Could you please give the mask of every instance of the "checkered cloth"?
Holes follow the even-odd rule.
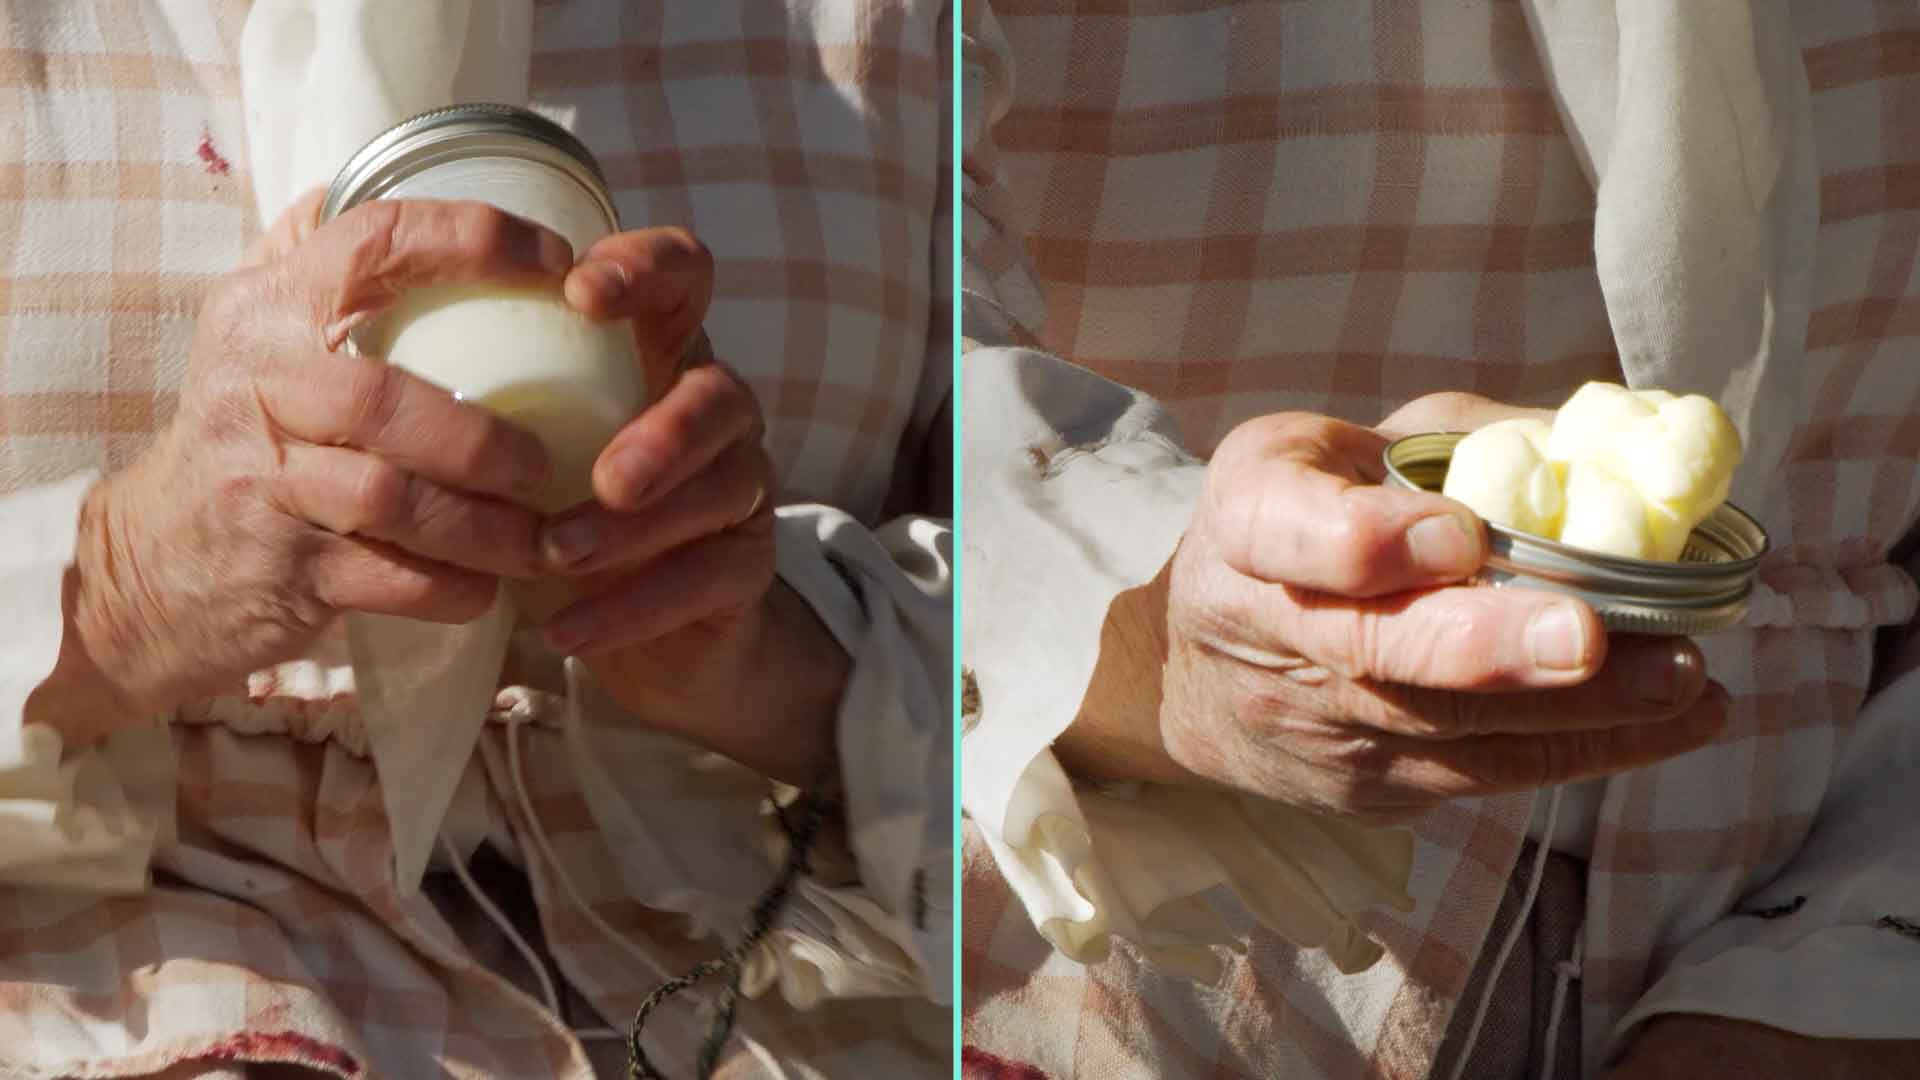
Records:
[[[950,386],[949,16],[938,3],[888,0],[813,5],[764,0],[653,4],[574,0],[536,5],[532,105],[569,126],[600,157],[627,224],[691,226],[716,253],[718,294],[707,326],[717,349],[759,392],[786,499],[830,503],[872,524],[902,477],[913,477]],[[338,1076],[588,1076],[587,1058],[559,1018],[478,961],[424,896],[398,896],[380,790],[352,709],[318,663],[256,677],[251,694],[196,703],[178,716],[180,839],[158,853],[151,892],[112,900],[0,887],[0,1076],[229,1076],[249,1062],[295,1061]],[[139,453],[172,412],[200,297],[254,233],[236,63],[247,4],[168,0],[79,0],[0,7],[0,497],[89,469],[118,469]],[[541,934],[568,982],[617,1025],[658,980],[716,952],[718,941],[690,939],[686,918],[639,905],[578,792],[555,724],[561,704],[550,660],[520,664],[466,777],[480,829],[528,864]],[[948,1070],[948,1013],[894,998],[795,1011],[773,994],[742,1007],[741,1029],[760,1049],[732,1055],[722,1075],[924,1075]],[[659,1017],[655,1060],[680,1075],[706,1025],[690,1006],[672,1004]],[[545,856],[514,800],[505,762],[513,718],[532,803],[555,853]],[[748,811],[739,843],[764,859],[763,885],[779,855]],[[583,900],[634,945],[612,945],[579,911]],[[721,771],[712,783],[736,794],[765,785]]]
[[[1520,3],[1502,0],[1357,4],[1346,0],[1101,4],[995,0],[991,15],[970,4],[967,130],[983,140],[966,162],[969,337],[979,319],[1168,404],[1193,450],[1206,454],[1236,422],[1275,410],[1307,410],[1369,424],[1422,393],[1461,389],[1520,404],[1552,407],[1584,379],[1622,379],[1594,263],[1594,195],[1565,134]],[[1821,198],[1812,313],[1801,372],[1803,408],[1762,518],[1774,542],[1745,630],[1703,641],[1711,671],[1735,696],[1731,730],[1716,747],[1608,782],[1601,806],[1588,886],[1582,1016],[1589,1071],[1614,1026],[1685,944],[1780,872],[1806,841],[1872,674],[1876,630],[1913,617],[1915,584],[1890,558],[1920,508],[1920,283],[1920,10],[1909,5],[1801,0],[1792,21],[1810,80]],[[1353,978],[1255,924],[1228,899],[1210,898],[1244,933],[1220,985],[1200,985],[1154,971],[1130,947],[1084,969],[1052,953],[1002,881],[980,836],[968,827],[963,937],[966,1045],[1056,1075],[1423,1077],[1476,961],[1528,824],[1528,798],[1450,804],[1418,821],[1414,912],[1366,916],[1388,957]]]

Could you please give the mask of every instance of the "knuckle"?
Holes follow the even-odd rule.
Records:
[[[413,481],[408,473],[379,459],[374,459],[361,473],[352,500],[354,518],[350,531],[386,535],[404,530],[411,520],[413,503]]]
[[[1363,613],[1354,613],[1353,617],[1343,620],[1346,628],[1343,641],[1329,660],[1342,669],[1342,674],[1350,678],[1371,677],[1390,681],[1397,672],[1394,663],[1403,659],[1390,644],[1385,618]]]
[[[1505,640],[1505,625],[1498,612],[1490,606],[1462,604],[1449,611],[1444,618],[1434,620],[1433,638],[1448,642],[1447,649],[1465,657],[1499,657],[1507,655],[1512,651]],[[1499,673],[1493,670],[1467,673],[1474,684],[1483,684],[1492,681]]]
[[[357,365],[349,385],[342,427],[348,438],[369,442],[376,441],[391,428],[400,406],[404,388],[404,380],[398,369],[382,363],[364,362]]]
[[[633,437],[648,454],[663,462],[677,460],[689,452],[698,440],[700,431],[705,427],[705,410],[697,406],[682,409],[662,410],[651,425],[642,425]]]
[[[1451,390],[1437,392],[1423,396],[1414,403],[1417,407],[1442,417],[1462,416],[1487,403],[1487,399],[1468,392]]]
[[[505,212],[485,203],[473,202],[457,204],[449,210],[457,250],[464,254],[475,256],[484,256],[505,250],[515,241],[520,230],[518,223]]]
[[[1463,391],[1443,391],[1425,395],[1412,401],[1394,415],[1403,425],[1410,424],[1432,430],[1458,430],[1488,404],[1488,399]]]
[[[489,520],[488,516],[477,512],[477,506],[465,497],[409,475],[405,523],[412,532],[461,541],[469,540],[476,545],[492,546],[503,542],[508,534],[501,522]]]
[[[311,583],[305,588],[282,588],[269,593],[261,600],[268,611],[267,620],[275,625],[303,630],[314,630],[323,626],[341,610],[330,596],[330,588],[325,579],[301,578]]]
[[[1376,517],[1347,503],[1338,514],[1321,522],[1321,549],[1325,558],[1322,572],[1325,588],[1336,593],[1353,594],[1368,590],[1377,576],[1376,569],[1387,555],[1392,538]]]
[[[1211,460],[1215,467],[1209,471],[1221,472],[1243,460],[1257,457],[1272,440],[1276,430],[1283,430],[1289,419],[1297,414],[1282,413],[1259,417],[1242,422],[1229,430],[1219,443]]]
[[[525,452],[524,445],[529,438],[504,419],[478,408],[459,407],[454,410],[454,419],[445,433],[445,451],[448,464],[457,477],[473,479],[514,459]]]
[[[405,217],[403,203],[382,199],[363,203],[338,219],[339,223],[351,229],[350,237],[351,263],[361,272],[384,265],[398,245],[398,238]]]
[[[1518,776],[1513,777],[1529,787],[1543,787],[1555,777],[1566,775],[1565,771],[1578,755],[1571,744],[1579,738],[1579,732],[1538,737],[1527,741],[1531,752],[1517,757]]]

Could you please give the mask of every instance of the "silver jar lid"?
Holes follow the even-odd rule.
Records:
[[[1725,502],[1692,531],[1678,561],[1642,560],[1596,553],[1489,523],[1489,558],[1477,581],[1484,584],[1546,589],[1572,595],[1590,604],[1610,632],[1693,636],[1733,629],[1744,619],[1759,565],[1769,546],[1765,531],[1750,515]],[[1453,448],[1465,433],[1431,433],[1406,437],[1393,442],[1383,454],[1389,487],[1441,492]]]
[[[336,175],[327,192],[318,218],[323,223],[366,201],[376,199],[407,178],[447,161],[494,156],[540,161],[571,177],[599,204],[611,224],[619,219],[601,168],[587,147],[563,127],[525,108],[489,103],[467,103],[429,111],[401,121],[364,145]]]

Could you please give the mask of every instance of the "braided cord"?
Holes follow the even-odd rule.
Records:
[[[697,1058],[697,1078],[705,1080],[712,1076],[720,1055],[733,1030],[746,959],[771,930],[800,876],[810,872],[810,856],[827,812],[837,800],[816,790],[803,796],[797,825],[775,806],[781,826],[788,836],[789,852],[781,872],[753,906],[740,939],[719,956],[703,961],[687,972],[659,985],[644,998],[631,1019],[628,1031],[628,1080],[665,1080],[642,1048],[641,1033],[648,1018],[666,999],[723,970],[728,979],[717,1003],[716,1013]]]

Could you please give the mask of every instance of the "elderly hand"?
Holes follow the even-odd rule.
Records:
[[[245,267],[214,285],[202,309],[176,415],[145,453],[97,486],[85,501],[67,607],[71,623],[59,666],[30,705],[30,718],[50,718],[71,738],[91,738],[101,717],[149,714],[236,684],[247,673],[296,655],[343,611],[375,612],[449,623],[469,621],[488,610],[501,576],[529,577],[539,571],[539,516],[509,501],[537,490],[549,465],[535,437],[397,368],[341,350],[349,329],[413,286],[474,280],[553,281],[573,264],[568,244],[558,235],[480,204],[374,202],[314,230],[317,197],[308,197],[262,238]]]
[[[1464,586],[1487,556],[1483,527],[1467,508],[1442,496],[1380,488],[1382,451],[1394,435],[1427,430],[1468,430],[1521,412],[1477,398],[1440,394],[1412,404],[1374,431],[1318,416],[1291,414],[1253,419],[1228,435],[1209,465],[1206,490],[1179,547],[1159,579],[1118,599],[1110,612],[1100,661],[1079,718],[1056,745],[1065,764],[1081,775],[1219,784],[1301,806],[1376,821],[1402,820],[1446,800],[1540,787],[1634,768],[1697,748],[1714,738],[1726,719],[1726,692],[1706,679],[1701,653],[1686,641],[1606,637],[1592,609],[1569,598],[1538,591]]]
[[[1701,1077],[1739,1077],[1743,1080],[1904,1080],[1920,1075],[1920,1040],[1845,1040],[1808,1037],[1759,1024],[1707,1015],[1671,1014],[1655,1017],[1640,1028],[1620,1062],[1604,1073],[1604,1080],[1694,1080]]]
[[[553,648],[582,657],[613,696],[643,724],[679,735],[777,778],[807,785],[833,762],[833,722],[848,659],[803,601],[774,577],[774,472],[761,442],[766,428],[753,391],[713,356],[700,329],[713,292],[713,263],[705,248],[684,230],[661,228],[618,233],[595,244],[565,281],[568,301],[590,317],[631,317],[647,370],[680,369],[658,398],[614,438],[594,465],[595,500],[555,517],[542,536],[548,571],[571,577],[572,602],[545,621],[545,632]]]

